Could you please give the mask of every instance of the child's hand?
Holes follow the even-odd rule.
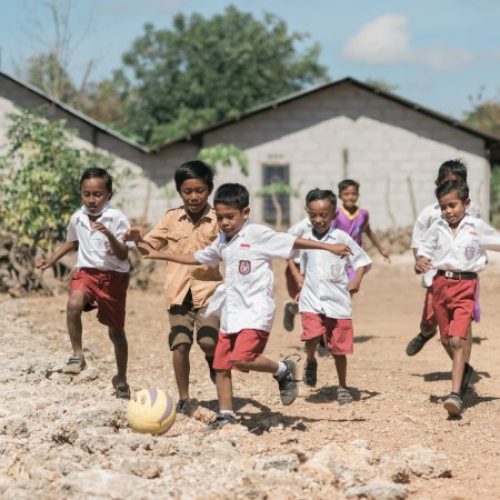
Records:
[[[344,244],[334,244],[330,245],[330,252],[341,256],[347,256],[352,254],[350,247]]]
[[[355,294],[355,293],[359,292],[361,284],[362,283],[358,280],[354,280],[348,284],[348,290],[351,295]]]
[[[415,266],[415,270],[417,274],[424,273],[432,269],[432,262],[429,258],[421,256],[416,261]]]
[[[390,258],[390,254],[384,249],[381,249],[380,252],[382,256],[387,263],[389,263],[391,262]]]
[[[91,228],[94,230],[96,230],[102,233],[109,238],[109,237],[113,236],[113,235],[109,229],[101,223],[99,222],[91,222]]]
[[[36,268],[42,270],[42,271],[47,269],[53,266],[54,263],[49,259],[43,259],[36,263],[35,266]]]
[[[139,241],[136,245],[144,259],[162,259],[165,255],[163,252],[153,249],[148,243]]]
[[[142,241],[141,231],[137,228],[129,228],[126,232],[124,236],[124,240],[127,241],[132,241],[138,243],[136,242]]]

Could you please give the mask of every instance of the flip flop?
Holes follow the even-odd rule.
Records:
[[[126,383],[124,383],[119,381],[117,376],[112,377],[112,384],[115,391],[115,394],[117,398],[124,399],[130,399],[131,394],[130,390],[130,386]]]

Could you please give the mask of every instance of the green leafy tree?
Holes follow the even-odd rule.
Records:
[[[370,79],[370,78],[366,80],[366,84],[370,85],[382,91],[390,93],[395,91],[400,87],[396,84],[390,83],[382,79]]]
[[[500,99],[483,99],[481,91],[480,94],[475,98],[469,97],[472,109],[466,112],[463,117],[465,122],[469,125],[479,129],[485,132],[500,136]]]
[[[285,22],[272,14],[265,14],[262,21],[254,18],[252,14],[239,11],[235,6],[229,6],[224,12],[208,19],[199,14],[188,16],[181,14],[175,16],[172,29],[157,29],[151,24],[145,24],[143,35],[135,40],[131,48],[123,57],[124,68],[115,75],[121,93],[128,104],[126,108],[127,124],[123,132],[140,136],[145,143],[158,144],[183,134],[187,134],[226,118],[236,117],[249,108],[302,89],[308,85],[326,81],[327,70],[318,61],[319,47],[316,43],[299,52],[297,45],[303,46],[306,34],[290,32]]]
[[[245,152],[233,145],[223,144],[217,144],[213,146],[201,149],[198,155],[198,159],[210,165],[216,173],[218,166],[226,167],[230,167],[235,164],[239,165],[241,172],[246,176],[248,176],[248,159]]]
[[[0,219],[3,230],[13,235],[19,244],[29,247],[34,258],[38,246],[46,250],[51,250],[55,242],[63,240],[70,216],[80,205],[79,179],[84,169],[93,165],[112,170],[113,160],[109,157],[79,149],[71,145],[75,135],[65,128],[64,122],[47,122],[42,116],[29,111],[8,115],[10,124],[7,130],[8,148],[5,155],[0,156],[0,178],[3,188],[0,197]]]

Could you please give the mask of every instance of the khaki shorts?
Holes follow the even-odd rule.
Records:
[[[193,345],[194,333],[196,333],[196,339],[198,344],[208,347],[215,347],[217,343],[219,327],[219,320],[216,316],[203,317],[202,315],[207,308],[193,309],[192,304],[192,297],[189,291],[183,303],[184,304],[172,306],[168,312],[170,326],[169,343],[170,350],[174,350],[179,344],[186,344]]]

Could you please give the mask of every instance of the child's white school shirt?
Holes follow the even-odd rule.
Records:
[[[348,279],[347,266],[351,266],[356,270],[361,267],[370,266],[372,261],[363,249],[344,231],[337,229],[331,229],[319,240],[311,231],[304,236],[304,238],[331,244],[344,244],[350,247],[352,255],[343,258],[330,252],[319,250],[301,250],[301,269],[305,274],[305,279],[300,293],[299,304],[299,311],[323,314],[330,318],[339,319],[350,319],[352,314],[351,298],[348,288]]]
[[[289,228],[287,232],[297,238],[303,238],[305,234],[311,231],[312,227],[309,217],[306,217],[294,225]],[[300,250],[294,250],[291,257],[296,264],[300,264]]]
[[[425,234],[432,224],[442,218],[442,213],[439,203],[436,202],[425,207],[420,213],[413,227],[412,235],[411,248],[417,250],[420,246]],[[437,271],[438,270],[434,268],[422,275],[422,287],[429,287],[432,285],[432,281]],[[478,207],[476,207],[472,202],[467,210],[467,214],[475,218],[480,218],[480,212]]]
[[[270,261],[275,258],[289,259],[296,238],[286,233],[277,232],[263,225],[248,222],[229,241],[222,232],[211,245],[195,253],[194,257],[199,263],[215,267],[222,261],[224,266],[224,281],[216,290],[205,313],[220,315],[220,330],[227,334],[234,334],[244,329],[257,329],[269,332],[271,330],[275,307],[273,293],[274,278]]]
[[[431,259],[434,269],[463,272],[479,272],[485,267],[487,260],[486,250],[500,251],[500,234],[488,224],[480,219],[475,218],[466,214],[459,224],[454,235],[445,219],[440,219],[434,222],[425,234],[417,253],[418,257],[422,256]]]
[[[118,259],[112,252],[108,238],[101,232],[91,228],[89,218],[82,207],[73,214],[68,225],[67,241],[70,242],[78,241],[78,253],[77,268],[92,268],[107,271],[129,272],[130,268],[128,259],[122,260]],[[105,205],[103,212],[96,222],[99,222],[109,229],[112,233],[119,241],[123,241],[124,234],[130,226],[127,218],[124,213],[117,209],[112,208],[108,205]]]

